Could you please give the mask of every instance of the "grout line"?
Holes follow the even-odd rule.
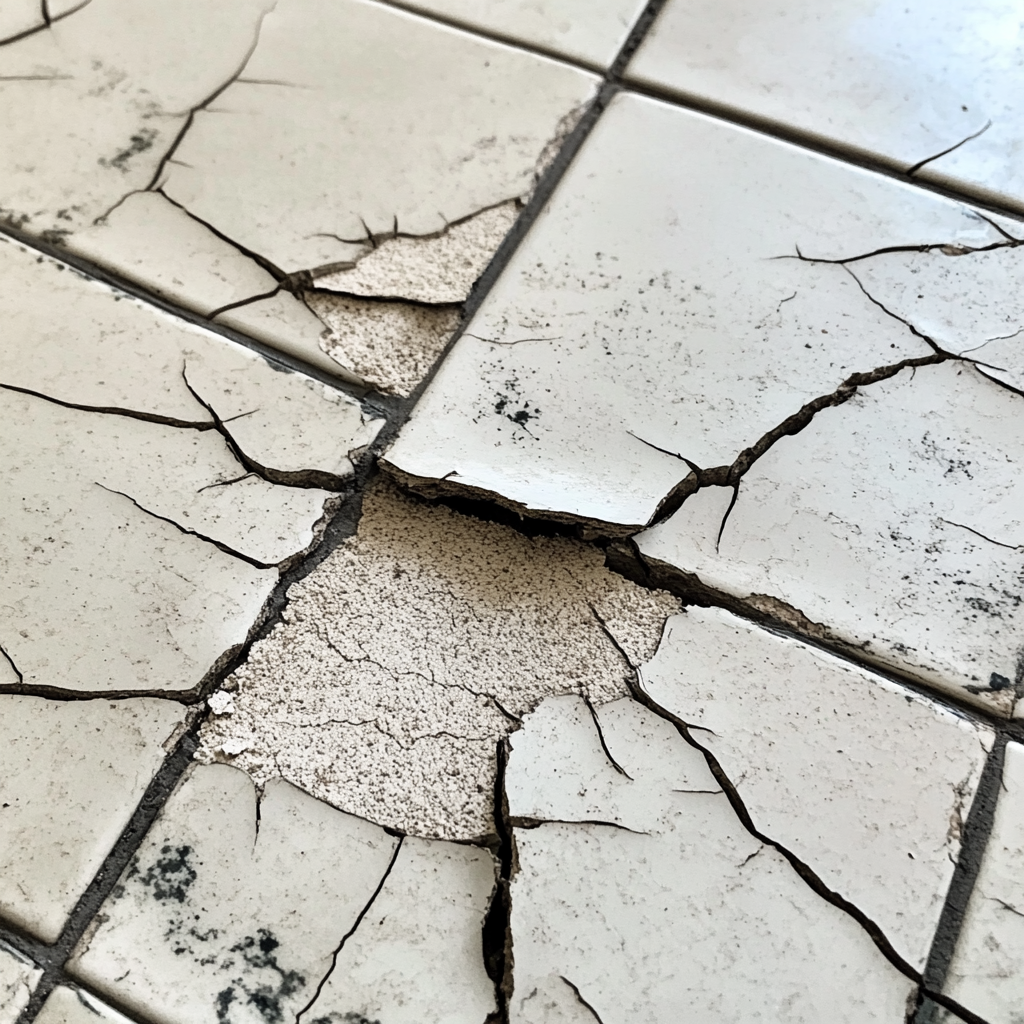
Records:
[[[415,3],[402,0],[370,0],[373,4],[405,13],[435,24],[449,28],[492,42],[513,48],[581,70],[600,75],[605,74],[605,67],[599,63],[591,63],[582,58],[571,56],[555,48],[538,43],[526,41],[513,35],[421,7]]]
[[[923,973],[923,987],[937,993],[942,993],[964,921],[968,904],[981,868],[983,858],[992,830],[1001,787],[1007,735],[998,732],[995,743],[986,760],[971,807],[964,825],[960,851]],[[936,1024],[939,1006],[923,994],[912,1020],[913,1024]]]
[[[50,992],[64,980],[64,965],[141,844],[148,831],[190,763],[197,744],[198,720],[185,733],[154,775],[129,821],[96,874],[69,914],[60,936],[53,945],[45,946],[35,941],[14,940],[12,944],[31,954],[44,972],[27,1005],[17,1019],[16,1024],[30,1024],[35,1018]]]

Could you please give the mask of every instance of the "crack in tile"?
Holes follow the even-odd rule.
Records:
[[[46,0],[41,0],[41,23],[4,39],[0,40],[0,47],[11,45],[41,32],[49,30],[54,24],[76,13],[89,5],[92,0],[86,0],[55,17],[51,17]]]
[[[301,1019],[312,1007],[316,1002],[334,971],[339,957],[345,945],[359,927],[383,889],[394,867],[402,848],[404,837],[399,835],[395,848],[388,866],[368,901],[357,916],[351,928],[345,933],[332,953],[331,964],[329,969],[319,982],[311,998],[295,1015],[294,1024],[300,1024]]]
[[[918,162],[909,167],[905,173],[912,178],[919,171],[928,164],[958,149],[967,143],[977,138],[987,131],[993,124],[991,118],[983,127],[954,144],[941,151]]]
[[[348,489],[350,482],[347,478],[321,470],[285,471],[262,465],[244,452],[232,434],[227,430],[226,423],[241,417],[233,417],[226,420],[221,418],[211,403],[204,399],[188,380],[186,363],[182,369],[182,379],[190,394],[211,416],[212,426],[224,439],[229,450],[238,463],[249,473],[253,473],[273,484],[291,487],[343,491]]]
[[[603,1024],[602,1019],[593,1005],[584,998],[579,987],[563,975],[559,975],[560,979],[572,990],[579,1004],[588,1010],[598,1024]]]
[[[277,568],[277,563],[265,563],[233,548],[224,543],[190,528],[184,527],[173,519],[162,515],[142,505],[133,497],[127,493],[110,488],[95,480],[96,485],[109,493],[118,495],[128,500],[140,511],[156,519],[169,524],[183,534],[193,536],[216,547],[222,551],[259,569]]]

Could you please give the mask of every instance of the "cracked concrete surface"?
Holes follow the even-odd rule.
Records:
[[[38,979],[43,972],[33,962],[5,944],[0,944],[0,1023],[5,1024],[15,1024],[18,1016],[27,1003]]]
[[[228,759],[261,782],[280,775],[344,810],[417,835],[453,839],[479,837],[495,831],[492,816],[496,745],[545,695],[581,693],[597,704],[625,695],[627,669],[596,616],[596,611],[635,660],[645,660],[655,650],[665,618],[679,607],[670,595],[644,590],[605,569],[599,552],[574,540],[521,535],[405,496],[383,479],[367,494],[358,534],[335,550],[310,576],[290,588],[282,622],[224,684],[233,692],[232,711],[211,717],[204,729],[201,759]]]

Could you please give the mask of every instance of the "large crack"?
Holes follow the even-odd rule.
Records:
[[[371,896],[359,913],[349,930],[344,934],[332,953],[330,966],[328,970],[320,980],[312,996],[308,1001],[295,1015],[294,1024],[299,1024],[304,1015],[313,1007],[336,969],[338,958],[349,939],[353,936],[368,913],[384,887],[396,863],[402,848],[404,837],[399,836],[390,861]]]
[[[868,936],[879,951],[894,968],[917,985],[924,996],[962,1016],[970,1024],[987,1024],[983,1020],[961,1006],[954,1000],[928,987],[926,979],[897,952],[879,925],[852,902],[828,886],[810,866],[792,851],[757,828],[736,786],[728,776],[713,752],[695,738],[690,724],[656,702],[642,687],[638,667],[619,643],[598,611],[590,607],[595,619],[630,670],[627,684],[634,700],[673,726],[684,741],[699,752],[724,793],[742,827],[752,836],[784,857],[796,873],[814,893],[849,916]]]
[[[496,1011],[489,1016],[484,1024],[509,1024],[511,1002],[514,986],[514,967],[513,936],[511,924],[511,881],[517,869],[514,830],[505,785],[510,749],[507,737],[497,742],[493,818],[495,825],[497,845],[494,851],[498,864],[498,873],[491,902],[484,919],[482,931],[482,949],[486,971],[494,986]]]

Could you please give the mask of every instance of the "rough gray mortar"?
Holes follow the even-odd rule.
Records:
[[[0,925],[0,936],[44,968],[44,977],[17,1024],[30,1024],[41,1007],[45,994],[64,979],[61,968],[71,949],[91,921],[122,870],[140,844],[148,828],[189,763],[196,741],[198,723],[183,736],[154,778],[119,841],[74,910],[59,941],[50,947]],[[335,379],[254,339],[153,294],[87,260],[82,259],[46,242],[26,235],[11,225],[0,224],[0,231],[29,248],[66,263],[83,277],[99,280],[127,294],[256,351],[283,370],[299,371],[365,400],[371,411],[385,416],[388,423],[373,447],[377,452],[393,438],[462,331],[457,330],[432,368],[408,400],[392,400]],[[477,283],[465,307],[464,327],[478,308],[529,229],[612,96],[619,90],[621,74],[663,5],[665,0],[653,0],[645,9],[605,79],[606,83],[567,139],[538,184],[528,205]],[[851,152],[710,103],[699,103],[634,86],[632,90],[684,108],[707,113],[724,120],[902,181],[912,180],[907,170],[885,164],[865,154]],[[294,580],[302,578],[340,542],[354,532],[359,516],[362,492],[373,469],[368,459],[357,471],[357,477],[346,502],[329,523],[320,546],[310,554],[305,562],[289,571]],[[980,860],[992,817],[980,811],[982,796],[991,801],[991,784],[983,780],[966,825],[965,846]],[[493,908],[488,920],[492,933],[498,933],[499,918],[504,917],[505,942],[484,944],[492,959],[501,959],[494,969],[504,979],[511,979],[511,945],[507,907],[502,915]],[[945,949],[952,950],[956,940],[957,910],[949,911],[949,929],[932,949],[937,966]],[[1020,724],[998,720],[993,723],[1003,738],[1024,739]],[[568,524],[534,522],[527,533],[566,533]],[[915,179],[915,186],[956,200],[965,198],[953,190]],[[1017,218],[1020,211],[972,199],[973,206]],[[493,35],[495,39],[572,64],[564,56]],[[609,565],[633,579],[635,569],[627,568],[628,559],[618,558],[610,550]],[[516,526],[506,509],[494,509],[494,519]],[[981,1019],[958,1008],[968,1024],[986,1024]],[[501,858],[509,861],[508,874],[514,869],[514,850],[510,849]],[[706,587],[703,602],[729,607],[725,600],[712,601]],[[496,803],[500,813],[502,777],[498,773]],[[645,567],[639,572],[641,585],[652,586]],[[243,660],[246,652],[239,652],[222,676]],[[507,1023],[507,998],[497,1019]],[[283,580],[274,595],[282,595],[290,581]],[[409,9],[394,0],[380,0],[394,7]],[[957,905],[966,900],[966,892],[957,893]],[[473,503],[482,511],[487,501]],[[17,41],[13,39],[0,41],[0,46]],[[942,695],[929,694],[943,704]],[[476,29],[476,34],[487,37],[488,33]],[[926,971],[933,969],[931,957]]]

